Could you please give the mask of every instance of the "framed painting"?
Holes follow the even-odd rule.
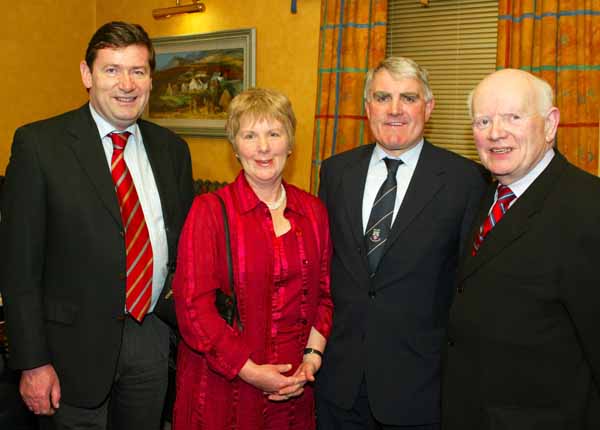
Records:
[[[180,135],[190,135],[220,137],[225,136],[224,130],[227,108],[232,98],[242,91],[255,85],[255,28],[180,36],[156,38],[153,42],[156,53],[156,66],[153,76],[153,87],[144,118],[171,129]]]

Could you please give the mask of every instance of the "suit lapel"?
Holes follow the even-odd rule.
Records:
[[[153,173],[160,199],[164,223],[167,234],[173,229],[168,228],[173,217],[170,210],[176,207],[173,199],[177,196],[173,192],[169,192],[172,188],[172,180],[175,176],[171,169],[170,155],[168,151],[168,145],[164,144],[157,140],[155,136],[148,131],[147,124],[143,121],[138,121],[148,159]],[[168,244],[173,243],[172,237],[168,237]],[[171,259],[171,248],[169,245],[170,261]]]
[[[352,270],[356,270],[355,276],[359,279],[363,278],[368,279],[369,271],[369,265],[367,261],[367,252],[364,239],[362,217],[362,204],[370,161],[375,145],[372,144],[363,146],[357,153],[356,157],[345,165],[343,170],[340,174],[340,200],[344,202],[341,217],[345,220],[343,234],[347,237],[353,237],[357,248],[362,251],[359,253],[352,252],[351,255],[360,259],[352,263]]]
[[[516,201],[506,213],[500,222],[492,229],[483,242],[476,256],[472,257],[469,253],[466,257],[459,276],[459,281],[463,280],[495,257],[511,244],[525,234],[535,223],[535,217],[542,209],[546,199],[554,187],[555,183],[567,164],[563,156],[557,152],[549,165],[542,173]],[[488,206],[483,210],[486,216],[492,203],[490,201]]]
[[[464,253],[460,255],[459,268],[459,273],[464,272],[465,263],[467,263],[471,257],[472,250],[475,236],[486,218],[493,203],[497,186],[497,181],[488,186],[482,199],[480,208],[470,232],[469,236],[466,240],[467,242],[464,247]]]
[[[431,144],[425,141],[414,172],[401,206],[392,227],[384,255],[385,255],[399,237],[433,197],[437,194],[444,184],[445,169],[436,156],[435,151]]]
[[[97,127],[91,115],[88,104],[86,104],[79,109],[75,120],[68,127],[67,132],[71,138],[67,143],[72,149],[75,154],[88,178],[93,185],[99,197],[117,224],[121,227],[122,221],[119,206],[110,172]]]
[[[341,181],[342,185],[342,191],[349,227],[358,247],[365,252],[362,252],[364,269],[368,271],[368,263],[366,257],[366,248],[364,239],[362,213],[363,197],[369,165],[374,145],[368,145],[359,153],[356,161],[352,166],[348,166],[342,173],[343,177]]]

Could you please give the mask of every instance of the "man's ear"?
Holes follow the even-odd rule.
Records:
[[[83,59],[80,63],[80,70],[82,81],[85,87],[89,90],[92,86],[92,73],[87,64]]]
[[[425,122],[427,122],[430,118],[435,106],[435,100],[433,97],[432,99],[426,102],[425,105]]]
[[[545,117],[544,130],[546,142],[550,143],[555,141],[556,135],[560,119],[560,113],[558,107],[552,107],[548,112]]]

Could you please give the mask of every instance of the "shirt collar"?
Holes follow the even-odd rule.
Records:
[[[97,126],[101,139],[107,136],[113,132],[117,132],[121,133],[127,131],[131,133],[135,138],[136,142],[139,140],[138,135],[139,129],[136,121],[124,130],[118,130],[101,116],[94,108],[91,103],[88,103],[92,117]]]
[[[524,176],[520,179],[508,185],[508,186],[518,199],[545,169],[548,166],[555,155],[555,152],[553,148],[550,148],[544,155],[540,161]]]
[[[236,199],[239,203],[239,206],[241,213],[249,212],[258,208],[263,208],[268,211],[266,206],[258,197],[248,182],[242,169],[233,183],[233,189]],[[299,200],[294,188],[284,181],[281,181],[286,191],[286,208],[305,216],[305,212]]]
[[[399,159],[406,165],[414,168],[417,163],[422,149],[424,144],[424,139],[421,139],[419,143],[405,152],[399,157],[394,157],[386,153],[380,145],[376,143],[371,161],[371,165],[381,162],[384,158]]]

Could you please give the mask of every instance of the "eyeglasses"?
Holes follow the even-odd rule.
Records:
[[[513,128],[520,127],[526,120],[535,115],[535,113],[527,115],[523,115],[511,113],[507,113],[505,114],[497,114],[492,117],[488,116],[481,116],[474,119],[472,123],[473,127],[481,131],[486,130],[491,127],[494,121],[494,118],[499,117],[501,125],[505,128]]]

